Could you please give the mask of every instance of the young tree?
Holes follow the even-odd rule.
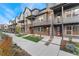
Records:
[[[17,34],[18,32],[18,35],[21,31],[21,30],[20,26],[16,26],[16,30],[15,30]]]

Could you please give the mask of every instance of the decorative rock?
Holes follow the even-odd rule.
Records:
[[[68,44],[70,43],[66,44],[66,49],[70,50],[73,54],[75,50],[75,45],[73,44]]]

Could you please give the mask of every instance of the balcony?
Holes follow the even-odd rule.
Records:
[[[34,21],[32,26],[38,26],[47,25],[51,24],[51,20],[44,20],[42,21]]]
[[[63,23],[65,24],[70,23],[79,23],[79,16],[72,16],[74,17],[70,17],[63,19]],[[54,24],[61,24],[62,23],[62,19],[57,20],[57,18],[54,22]]]
[[[73,23],[79,23],[79,16],[74,16],[72,17],[68,17],[64,19],[63,18],[63,22],[64,24]],[[51,20],[42,20],[44,21],[39,22],[41,21],[34,21],[32,26],[39,26],[46,25],[50,25],[51,24]],[[54,24],[62,24],[62,17],[61,19],[57,20],[59,19],[56,19],[54,20]]]
[[[22,23],[20,24],[23,26],[26,24]]]

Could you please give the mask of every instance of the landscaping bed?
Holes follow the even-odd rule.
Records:
[[[61,44],[61,45],[60,49],[67,52],[71,53],[75,55],[78,55],[79,57],[79,42],[73,42],[72,40],[72,42],[64,40],[63,40]]]
[[[43,38],[39,36],[30,35],[22,38],[35,42],[38,42]]]

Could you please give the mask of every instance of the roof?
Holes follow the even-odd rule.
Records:
[[[59,12],[61,12],[61,7],[63,6],[65,11],[66,10],[68,9],[79,5],[79,3],[63,3],[58,5],[57,5],[53,7],[50,8],[53,9],[55,14]]]
[[[36,10],[41,11],[39,9],[35,8],[30,11],[32,11]]]

